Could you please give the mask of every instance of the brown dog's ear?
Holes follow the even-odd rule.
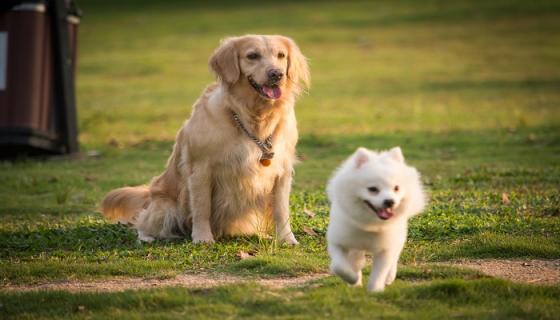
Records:
[[[224,82],[230,84],[236,83],[240,76],[240,71],[238,55],[235,45],[237,38],[231,37],[221,41],[221,45],[217,48],[209,60],[209,64],[211,68],[220,79]]]
[[[295,90],[296,94],[300,93],[304,89],[310,88],[310,73],[309,68],[306,57],[302,54],[299,48],[294,41],[290,38],[282,36],[282,40],[285,42],[288,47],[289,52],[288,55],[288,61],[287,76],[289,80],[291,80],[296,87]]]

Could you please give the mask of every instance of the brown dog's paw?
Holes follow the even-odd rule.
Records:
[[[194,244],[202,243],[211,244],[215,242],[215,241],[211,232],[194,232],[193,230],[192,236],[192,240]]]
[[[193,243],[196,244],[211,244],[215,243],[215,240],[212,238],[208,238],[210,239],[193,239]]]
[[[281,239],[280,238],[280,242],[283,244],[286,244],[292,246],[298,245],[299,243],[295,237],[293,233],[289,233],[289,234]]]

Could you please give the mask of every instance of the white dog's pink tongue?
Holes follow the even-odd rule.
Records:
[[[281,94],[281,89],[278,87],[270,87],[264,86],[263,85],[262,90],[268,98],[272,99],[276,99],[280,98]]]
[[[377,214],[381,219],[386,220],[392,217],[393,213],[390,211],[386,209],[382,209],[377,211]]]

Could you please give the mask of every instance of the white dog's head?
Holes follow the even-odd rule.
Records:
[[[360,147],[343,165],[335,174],[329,185],[329,198],[333,201],[338,201],[346,210],[347,214],[355,216],[364,222],[379,222],[392,221],[401,217],[408,218],[421,212],[425,204],[425,197],[419,175],[415,168],[406,165],[403,154],[398,146],[387,151],[378,153]]]

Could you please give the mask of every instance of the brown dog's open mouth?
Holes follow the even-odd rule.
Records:
[[[370,201],[364,200],[365,204],[373,211],[374,211],[379,218],[383,220],[386,220],[392,217],[393,215],[393,209],[391,208],[382,208],[378,209],[369,202]]]
[[[252,87],[262,96],[268,99],[277,99],[281,97],[282,93],[281,89],[279,88],[277,84],[269,85],[260,85],[255,82],[252,77],[248,77],[248,80]]]

